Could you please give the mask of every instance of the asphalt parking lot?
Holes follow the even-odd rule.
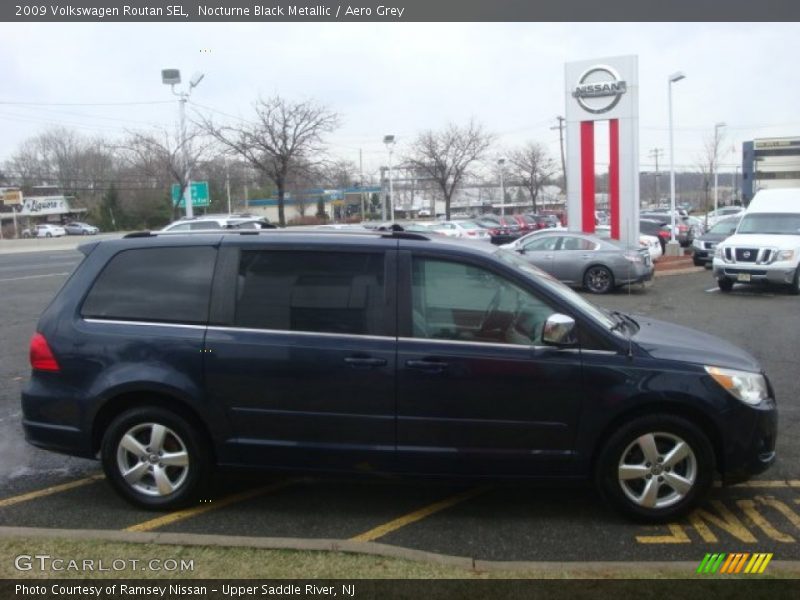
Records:
[[[728,339],[752,352],[764,365],[776,391],[781,412],[777,463],[756,481],[730,488],[715,488],[708,502],[686,520],[662,526],[644,526],[625,521],[601,504],[590,487],[549,488],[530,486],[375,479],[365,480],[320,479],[228,474],[221,476],[212,495],[197,506],[171,515],[134,510],[109,489],[96,463],[40,451],[24,443],[20,423],[19,393],[28,375],[28,342],[37,318],[81,257],[70,249],[32,253],[0,254],[0,304],[5,308],[0,333],[0,525],[11,526],[204,533],[249,536],[314,538],[370,541],[452,555],[504,561],[698,560],[707,552],[773,552],[776,560],[800,560],[800,441],[795,433],[800,425],[800,387],[796,375],[800,345],[800,300],[780,290],[736,288],[732,294],[721,294],[707,271],[660,277],[646,288],[635,286],[604,297],[590,297],[599,304],[678,323]]]

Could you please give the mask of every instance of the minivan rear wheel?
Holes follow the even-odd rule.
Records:
[[[683,515],[705,497],[712,484],[714,458],[712,446],[703,431],[686,419],[670,415],[654,415],[635,419],[622,426],[606,442],[597,460],[596,483],[603,496],[625,514],[636,519],[651,522],[666,522]]]
[[[187,420],[173,412],[157,407],[139,407],[124,412],[113,420],[106,431],[101,446],[101,459],[106,476],[118,492],[128,501],[140,507],[157,510],[168,510],[187,505],[198,497],[208,478],[211,462],[200,435]]]

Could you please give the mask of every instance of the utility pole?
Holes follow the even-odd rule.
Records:
[[[362,150],[363,149],[359,148],[359,178],[361,214],[361,221],[363,222],[365,219],[365,195],[363,189],[364,185],[363,168],[363,159]]]
[[[656,207],[660,207],[660,196],[659,187],[660,177],[659,164],[658,162],[660,157],[663,156],[663,149],[658,148],[654,148],[650,151],[649,155],[655,159],[655,201]]]
[[[229,216],[231,213],[231,205],[230,184],[229,169],[228,160],[226,156],[225,160],[226,180],[227,206]]]
[[[567,180],[564,144],[563,132],[565,125],[565,118],[561,116],[557,116],[558,125],[550,128],[552,130],[559,129],[560,146],[560,150],[562,167],[562,173],[564,180],[564,189],[566,194]]]

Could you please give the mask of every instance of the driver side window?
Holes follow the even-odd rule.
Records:
[[[415,257],[412,264],[412,309],[413,337],[418,338],[528,345],[540,345],[544,321],[557,310],[516,284],[490,271],[469,264]]]

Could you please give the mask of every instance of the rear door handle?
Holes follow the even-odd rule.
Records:
[[[388,363],[386,359],[365,357],[348,357],[344,359],[347,364],[355,368],[371,368],[384,366]]]
[[[448,363],[436,360],[409,360],[405,363],[408,368],[433,373],[443,372],[448,367]]]

